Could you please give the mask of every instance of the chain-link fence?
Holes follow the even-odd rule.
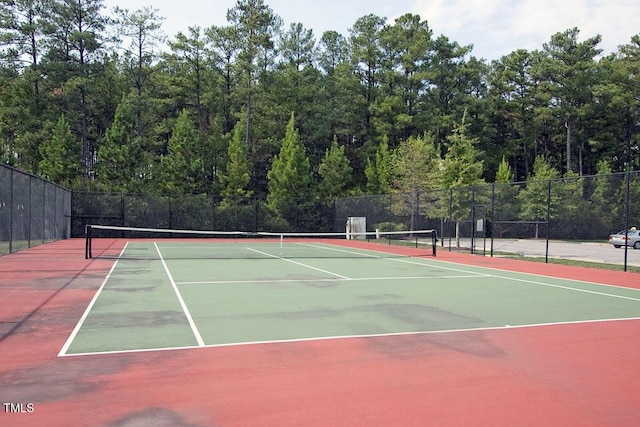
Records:
[[[560,257],[579,258],[573,252],[580,247],[561,248],[559,242],[602,243],[605,247],[596,248],[596,252],[609,251],[614,263],[640,265],[640,250],[633,252],[633,246],[624,246],[616,252],[611,245],[606,244],[610,234],[640,226],[640,171],[627,173],[569,178],[547,181],[536,181],[419,191],[412,193],[343,198],[336,201],[336,224],[344,223],[348,217],[366,217],[368,231],[432,229],[438,230],[441,245],[449,250],[460,250],[493,255],[502,251],[526,254],[527,249],[514,249],[521,241],[544,242],[542,249],[532,249],[534,255]],[[594,262],[603,257],[596,256]]]
[[[324,232],[334,231],[334,201],[309,199],[292,199],[283,205],[283,212],[274,212],[263,199],[255,198],[239,198],[231,200],[218,196],[196,195],[176,195],[74,192],[72,207],[72,235],[76,237],[84,236],[86,224],[169,229],[219,231],[240,231],[255,232],[259,231]]]
[[[444,249],[494,255],[507,251],[531,255],[527,250],[513,249],[520,242],[544,243],[537,255],[544,257],[578,257],[569,249],[562,249],[558,242],[582,242],[599,243],[605,246],[607,253],[613,253],[614,263],[627,265],[627,261],[640,266],[640,251],[626,246],[617,251],[607,241],[610,234],[640,226],[640,171],[627,173],[503,184],[494,184],[407,193],[343,198],[334,201],[311,199],[292,199],[280,205],[280,212],[275,212],[263,199],[253,198],[230,200],[218,196],[96,193],[74,193],[72,207],[72,236],[83,236],[86,224],[115,225],[137,227],[197,230],[250,231],[343,232],[349,217],[366,217],[367,231],[388,231],[436,229]]]
[[[19,171],[4,165],[0,165],[0,255],[6,254],[48,242],[68,238],[70,235],[71,191],[31,175]]]

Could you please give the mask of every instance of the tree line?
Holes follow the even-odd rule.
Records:
[[[346,35],[328,30],[318,37],[300,22],[287,25],[263,0],[239,0],[226,14],[228,26],[191,27],[168,38],[161,30],[163,17],[152,6],[134,11],[118,8],[107,14],[102,0],[1,0],[0,13],[0,161],[75,189],[98,191],[217,194],[230,201],[251,196],[266,198],[276,211],[287,198],[333,198],[346,195],[401,191],[410,194],[421,189],[529,179],[539,170],[554,176],[575,176],[640,169],[640,35],[634,35],[614,53],[602,57],[599,34],[580,41],[577,27],[553,35],[536,51],[518,50],[491,62],[473,55],[473,46],[463,46],[443,35],[435,36],[427,21],[414,14],[404,14],[392,23],[371,13],[356,20]]]

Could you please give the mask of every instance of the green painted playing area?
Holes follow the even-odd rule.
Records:
[[[241,240],[214,244],[160,240],[130,242],[114,260],[113,268],[62,350],[61,355],[245,344],[252,343],[402,334],[418,334],[477,329],[487,329],[573,322],[598,321],[640,317],[640,290],[446,263],[430,256],[412,257],[389,254],[379,244],[371,250],[313,241],[289,243],[287,249],[298,256],[282,257],[283,246],[277,242],[250,242]]]

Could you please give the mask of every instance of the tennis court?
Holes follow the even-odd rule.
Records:
[[[144,236],[135,238],[100,238],[88,243],[78,240],[59,242],[0,258],[5,273],[21,263],[41,259],[44,277],[23,278],[24,287],[3,279],[5,315],[0,391],[7,402],[32,403],[33,413],[2,413],[3,425],[68,425],[69,421],[94,425],[297,425],[576,425],[636,425],[640,420],[640,376],[637,368],[640,331],[640,280],[633,273],[609,272],[444,253],[433,256],[430,238],[424,236],[401,246],[374,239],[363,241],[311,236],[283,240],[283,235],[254,238],[151,238]],[[27,296],[38,302],[26,314],[14,304]],[[52,285],[64,270],[69,280],[57,287]],[[82,261],[82,254],[90,245],[91,257]],[[74,263],[62,264],[61,258],[73,258]]]
[[[347,240],[333,239],[329,242],[314,236],[299,236],[283,244],[281,239],[217,239],[213,241],[164,239],[126,242],[103,285],[60,355],[228,345],[318,339],[358,337],[526,326],[530,325],[640,318],[640,293],[637,289],[613,288],[586,282],[578,282],[454,265],[432,260],[428,247],[401,247],[375,243],[361,243],[355,247],[345,246]]]

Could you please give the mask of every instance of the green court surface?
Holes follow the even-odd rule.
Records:
[[[575,322],[601,321],[640,317],[640,290],[448,263],[432,257],[404,257],[328,244],[289,244],[302,249],[313,249],[313,253],[300,252],[300,256],[280,257],[283,247],[269,243],[247,246],[242,241],[214,246],[164,241],[130,243],[117,258],[112,269],[59,354],[69,355],[151,350],[352,337],[453,332],[461,330],[507,328]]]

